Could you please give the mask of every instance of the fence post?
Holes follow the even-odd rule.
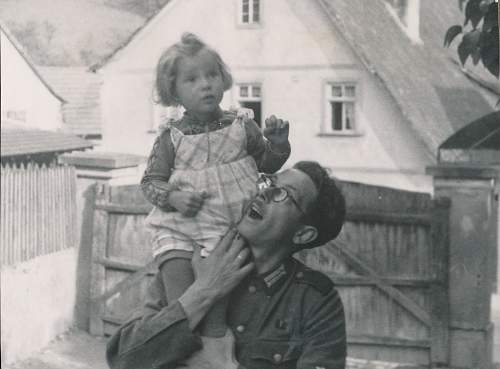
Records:
[[[102,316],[104,309],[104,302],[96,299],[105,292],[105,270],[104,266],[91,261],[90,303],[90,321],[89,330],[91,334],[104,336],[104,326]],[[94,210],[94,220],[92,250],[92,260],[106,257],[106,248],[108,224],[108,212],[101,210]],[[109,186],[105,184],[99,184],[96,189],[95,204],[105,203],[109,201],[110,191]]]
[[[431,231],[431,236],[433,248],[435,255],[433,259],[436,264],[433,266],[434,274],[437,283],[432,284],[430,293],[431,303],[431,344],[430,351],[431,367],[440,367],[449,365],[449,329],[448,325],[449,319],[449,280],[448,276],[449,264],[449,216],[450,202],[449,198],[441,197],[433,200]]]
[[[492,345],[493,325],[490,321],[490,306],[496,278],[496,263],[498,202],[494,195],[498,172],[490,168],[474,166],[442,164],[435,167],[427,168],[427,173],[434,176],[434,192],[436,197],[447,197],[451,200],[449,220],[450,230],[448,261],[449,292],[449,329],[450,359],[449,366],[459,368],[492,368]]]

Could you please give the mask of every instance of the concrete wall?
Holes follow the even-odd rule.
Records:
[[[61,100],[54,96],[28,63],[10,41],[2,30],[1,35],[1,97],[1,111],[2,117],[25,124],[30,127],[51,130],[56,130],[62,126]]]
[[[1,340],[2,364],[25,358],[42,348],[59,334],[67,330],[72,326],[76,292],[76,280],[77,248],[70,248],[63,251],[39,257],[30,261],[11,266],[2,267],[1,272]]]
[[[230,0],[187,0],[172,2],[137,35],[128,46],[121,50],[100,70],[104,81],[101,93],[103,120],[103,149],[147,155],[157,134],[153,129],[153,90],[154,68],[161,53],[166,47],[179,40],[184,31],[194,32],[220,52],[221,56],[230,67],[236,84],[254,82],[262,84],[263,117],[274,114],[288,119],[292,124],[290,135],[292,154],[289,164],[306,159],[316,160],[333,169],[333,173],[342,179],[411,190],[428,192],[432,191],[431,178],[425,175],[425,166],[433,162],[383,87],[358,61],[349,47],[339,35],[316,2],[311,0],[277,0],[262,2],[262,26],[255,28],[242,27],[237,24],[237,2]],[[357,132],[353,135],[321,135],[325,117],[324,87],[327,82],[342,82],[353,81],[358,84]],[[236,103],[236,87],[225,94],[222,106],[226,108]]]

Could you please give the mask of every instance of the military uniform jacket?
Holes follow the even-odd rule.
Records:
[[[272,271],[264,275],[250,275],[231,294],[228,310],[227,323],[233,331],[236,339],[235,351],[238,362],[247,369],[286,368],[315,369],[344,369],[346,356],[345,320],[342,302],[331,280],[321,273],[307,268],[294,258],[290,258]],[[190,331],[185,313],[179,301],[167,307],[162,281],[158,274],[154,279],[149,289],[145,305],[141,312],[120,328],[110,340],[107,347],[107,360],[111,368],[130,369],[174,368],[184,359],[201,348],[201,341],[197,333]]]

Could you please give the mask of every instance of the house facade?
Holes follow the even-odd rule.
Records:
[[[1,113],[2,121],[9,120],[29,127],[54,131],[60,129],[63,123],[62,114],[62,105],[65,101],[46,82],[29,60],[21,47],[3,24],[0,24],[1,38]]]
[[[493,110],[487,98],[473,90],[474,86],[459,72],[446,72],[446,66],[430,66],[437,71],[427,71],[423,46],[433,49],[441,48],[441,34],[431,37],[439,37],[439,46],[418,31],[422,26],[424,11],[431,15],[437,9],[430,9],[426,1],[410,0],[407,7],[400,9],[395,1],[287,0],[172,0],[125,44],[94,70],[102,76],[101,100],[103,147],[111,151],[121,151],[147,155],[164,117],[173,112],[154,103],[153,84],[156,64],[163,50],[180,39],[183,32],[193,32],[218,51],[231,70],[235,83],[225,94],[221,107],[242,106],[253,108],[259,124],[271,113],[290,121],[291,157],[285,166],[300,160],[315,160],[330,168],[335,176],[347,180],[424,192],[431,191],[431,178],[425,174],[425,167],[435,162],[437,146],[470,119]],[[438,95],[440,90],[458,93],[465,103],[450,103]],[[419,66],[413,77],[403,66],[409,62]],[[437,51],[428,62],[443,59],[442,65],[446,61],[444,52]],[[435,20],[444,30],[447,25],[442,19]],[[372,23],[376,19],[375,28],[362,26]],[[433,73],[442,75],[438,81]]]

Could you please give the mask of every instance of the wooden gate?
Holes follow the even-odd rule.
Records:
[[[449,200],[445,199],[431,199],[429,195],[360,184],[343,182],[343,190],[348,203],[347,222],[339,238],[325,246],[300,253],[297,257],[312,267],[325,273],[334,281],[341,295],[346,313],[348,337],[348,352],[351,357],[427,365],[446,365],[448,361],[448,223]],[[155,271],[149,244],[149,235],[143,224],[144,218],[151,208],[144,199],[137,186],[104,187],[97,198],[94,222],[94,243],[93,247],[91,333],[101,335],[111,334],[143,300],[149,280]]]

